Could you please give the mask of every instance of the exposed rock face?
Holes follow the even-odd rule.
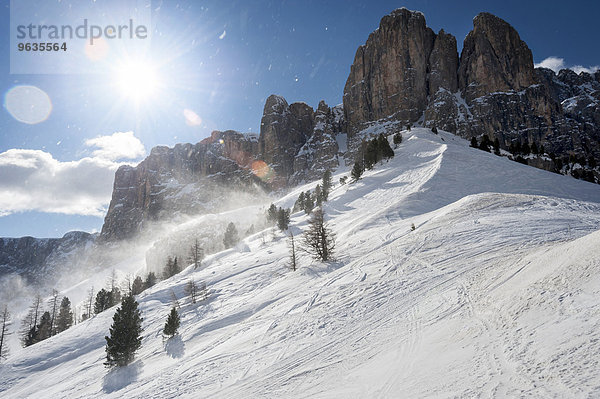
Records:
[[[458,87],[457,72],[459,63],[456,39],[450,34],[445,33],[442,28],[435,39],[433,50],[429,56],[429,76],[428,74],[429,87],[428,94],[435,95],[441,87],[452,92],[456,92]]]
[[[286,186],[288,178],[294,173],[294,159],[299,150],[307,141],[311,135],[315,125],[315,117],[313,109],[304,103],[295,103],[288,105],[287,101],[281,96],[272,95],[266,100],[261,125],[259,143],[259,157],[271,167],[275,173],[275,183],[279,186]]]
[[[215,130],[210,137],[195,145],[189,144],[178,144],[174,148],[160,147],[153,148],[150,155],[136,167],[122,166],[116,172],[112,198],[102,230],[101,237],[108,240],[128,238],[141,231],[148,222],[174,218],[178,215],[198,214],[225,209],[232,204],[225,199],[231,198],[231,189],[235,188],[239,195],[247,194],[251,196],[260,194],[256,184],[261,185],[261,180],[253,173],[252,164],[258,151],[258,138],[254,135],[245,135],[232,131],[220,132]]]
[[[61,238],[49,238],[43,239],[30,237],[14,238],[0,238],[0,277],[12,273],[18,274],[32,283],[42,280],[51,281],[54,274],[59,273],[62,265],[73,263],[89,245],[94,244],[95,236],[88,233],[75,231],[67,233]]]
[[[458,76],[459,80],[459,86],[468,102],[489,93],[523,89],[535,83],[533,69],[533,59],[530,49],[520,38],[515,29],[503,20],[489,13],[481,13],[473,19],[474,28],[465,39],[461,56]]]
[[[426,26],[423,14],[401,8],[382,18],[379,28],[370,35],[365,45],[358,48],[350,73],[345,85],[343,101],[346,120],[348,124],[349,133],[352,137],[363,125],[367,121],[371,121],[390,116],[398,120],[411,121],[418,120],[427,104],[428,92],[427,74],[430,55],[434,47],[435,33]]]
[[[272,95],[267,99],[262,119],[260,136],[243,134],[233,131],[213,132],[211,137],[196,144],[178,144],[174,148],[160,147],[153,148],[150,155],[136,167],[123,166],[116,171],[113,195],[101,234],[101,238],[108,241],[129,238],[143,231],[153,222],[176,219],[180,216],[202,214],[234,208],[244,199],[248,200],[260,198],[265,190],[276,189],[308,179],[319,179],[326,168],[335,169],[338,164],[336,135],[343,124],[339,109],[335,114],[323,101],[315,114],[312,108],[304,103],[294,103],[289,105],[283,97]]]
[[[426,25],[421,13],[400,9],[383,18],[379,29],[371,34],[365,46],[359,47],[344,90],[344,103],[350,151],[355,151],[364,137],[382,129],[389,134],[409,123],[417,122],[430,127],[435,126],[458,134],[466,138],[486,136],[492,140],[498,139],[504,149],[515,143],[542,146],[558,158],[579,157],[600,159],[599,71],[593,75],[563,70],[557,76],[551,70],[534,70],[532,53],[513,27],[501,19],[488,13],[480,14],[473,19],[473,29],[465,39],[459,61],[454,37],[442,30],[435,36]],[[532,165],[558,171],[563,162],[531,161]]]

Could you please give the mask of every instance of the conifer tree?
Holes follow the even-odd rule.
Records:
[[[296,271],[297,269],[298,262],[297,261],[297,254],[296,250],[295,239],[293,234],[294,233],[290,231],[288,244],[290,253],[290,267],[292,271]]]
[[[131,286],[131,294],[134,295],[138,295],[142,292],[144,291],[144,282],[140,276],[136,276]]]
[[[470,143],[470,147],[475,148],[479,148],[479,145],[476,137],[472,137]]]
[[[113,317],[113,323],[109,330],[110,336],[105,336],[106,344],[106,362],[104,363],[107,367],[124,366],[130,363],[134,359],[135,353],[141,346],[142,321],[141,314],[137,303],[132,295],[128,295],[123,298],[120,308],[118,307]]]
[[[112,303],[112,293],[103,288],[96,294],[96,299],[94,303],[94,314],[98,314],[110,308]]]
[[[351,172],[352,181],[354,182],[358,181],[361,177],[363,173],[364,170],[360,161],[356,161]]]
[[[283,231],[287,230],[290,222],[290,213],[289,209],[278,208],[278,217],[277,222],[278,228],[282,231]]]
[[[309,225],[308,229],[304,234],[304,247],[305,251],[311,254],[316,260],[327,261],[332,259],[335,246],[335,236],[326,225],[322,208],[317,208],[309,221]]]
[[[393,137],[393,141],[396,148],[402,143],[403,137],[401,133],[399,132],[397,132]],[[410,130],[409,128],[408,130]]]
[[[196,269],[200,267],[201,263],[204,258],[204,250],[201,246],[200,248],[199,242],[197,238],[196,237],[194,243],[190,249],[190,254],[189,261],[194,264],[194,268]]]
[[[332,174],[330,170],[328,168],[324,173],[322,179],[322,199],[323,201],[327,201],[329,197],[330,192],[333,186]]]
[[[0,315],[0,361],[8,356],[9,351],[6,343],[8,335],[9,335],[8,331],[8,327],[10,324],[11,316],[6,305],[5,305]]]
[[[181,271],[178,264],[178,260],[177,257],[173,258],[169,257],[167,258],[167,262],[163,271],[163,279],[167,279],[177,274]]]
[[[56,320],[58,314],[59,308],[59,292],[55,289],[53,289],[52,296],[49,302],[50,314],[51,318],[50,329],[50,334],[51,336],[56,334],[55,328]]]
[[[223,243],[226,249],[230,248],[238,244],[239,240],[238,233],[234,223],[230,222],[225,232],[223,240]],[[274,221],[278,220],[277,219],[276,217],[277,213],[275,210],[275,217]]]
[[[321,186],[318,183],[317,186],[315,188],[314,199],[315,197],[316,206],[321,206],[323,201],[322,192]]]
[[[267,211],[267,217],[266,215],[267,221],[270,225],[274,225],[277,221],[277,207],[273,204],[271,204]]]
[[[494,153],[496,155],[501,155],[500,150],[500,144],[498,138],[495,138],[493,143]]]
[[[378,148],[378,161],[385,159],[393,158],[395,154],[393,150],[389,144],[389,142],[386,136],[382,134],[380,134],[377,140]]]
[[[64,296],[62,299],[56,323],[56,333],[59,333],[65,331],[73,325],[73,313],[71,307],[71,303],[68,297]]]
[[[364,154],[364,168],[368,170],[372,169],[378,161],[378,157],[379,153],[378,148],[378,144],[376,139],[367,141],[366,148]]]
[[[40,319],[40,322],[38,326],[36,334],[34,339],[35,343],[40,342],[52,336],[52,324],[51,315],[49,311],[45,311]]]
[[[180,325],[180,318],[176,308],[173,307],[167,319],[163,330],[163,334],[168,337],[172,337],[177,334],[177,331]]]
[[[313,197],[310,192],[306,192],[305,194],[304,201],[304,210],[306,214],[310,214],[313,210],[315,206],[315,202]]]
[[[305,196],[304,192],[301,192],[296,200],[293,208],[293,212],[298,212],[296,211],[304,210],[304,204]]]
[[[33,301],[33,302],[29,309],[26,317],[22,323],[21,338],[21,342],[24,347],[30,346],[36,342],[36,339],[38,327],[38,322],[40,315],[42,312],[42,297],[38,294]]]
[[[156,284],[157,278],[155,273],[153,272],[149,272],[146,277],[145,281],[144,282],[144,288],[147,289],[151,287]]]

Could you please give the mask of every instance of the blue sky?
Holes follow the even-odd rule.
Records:
[[[55,237],[75,229],[89,231],[100,230],[109,199],[114,169],[123,162],[136,163],[156,145],[173,145],[179,142],[198,142],[215,130],[233,129],[243,132],[258,132],[265,99],[272,93],[283,95],[289,102],[304,101],[315,108],[322,98],[331,106],[341,102],[343,89],[356,49],[378,25],[382,16],[399,7],[423,11],[429,26],[437,32],[441,28],[457,37],[460,51],[463,39],[472,27],[472,18],[479,12],[488,11],[504,19],[514,26],[531,49],[537,64],[552,56],[560,58],[564,67],[581,66],[588,67],[600,64],[597,24],[600,4],[594,1],[553,2],[549,1],[242,1],[152,0],[152,34],[150,47],[143,59],[153,67],[160,88],[142,100],[129,99],[117,85],[118,77],[112,67],[95,74],[10,74],[9,1],[1,0],[0,22],[5,32],[0,37],[0,87],[4,101],[0,116],[0,216],[0,236],[22,236]],[[6,105],[12,88],[23,85],[35,86],[47,94],[53,108],[46,120],[28,125],[16,119]]]

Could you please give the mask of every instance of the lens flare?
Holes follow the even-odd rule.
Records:
[[[183,113],[186,121],[187,126],[200,126],[202,123],[202,119],[193,111],[189,109],[184,109]]]
[[[36,124],[45,121],[49,116],[52,110],[52,104],[48,95],[42,90],[34,86],[19,85],[12,88],[5,94],[4,105],[8,112],[18,121],[28,124]]]
[[[252,163],[251,168],[252,172],[263,181],[270,181],[274,178],[274,173],[272,169],[263,160],[257,160]]]

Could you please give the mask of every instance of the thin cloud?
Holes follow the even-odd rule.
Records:
[[[0,154],[0,217],[14,213],[28,211],[34,211],[103,217],[111,197],[114,175],[117,168],[127,162],[117,162],[118,159],[131,159],[144,155],[143,144],[129,132],[105,136],[86,141],[85,145],[97,147],[92,156],[73,161],[63,162],[56,159],[49,153],[41,150],[11,149]],[[114,148],[115,143],[125,143],[128,147],[119,149],[110,155],[109,149]]]
[[[134,136],[134,132],[128,131],[130,132],[117,132],[109,136],[102,136],[87,140],[86,139],[85,145],[89,147],[95,147],[99,149],[93,151],[92,156],[115,161],[121,159],[136,159],[145,155],[146,152],[144,146],[140,140]]]
[[[593,73],[600,69],[600,65],[585,67],[580,65],[570,66],[566,66],[564,59],[559,57],[551,56],[538,63],[533,66],[536,68],[541,67],[550,69],[557,73],[562,69],[570,69],[578,74],[581,72]]]

